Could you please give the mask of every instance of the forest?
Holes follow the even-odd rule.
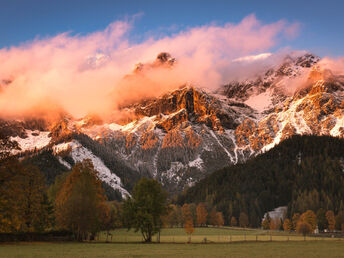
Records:
[[[208,203],[224,214],[225,224],[229,224],[232,217],[239,218],[241,213],[247,214],[250,227],[259,227],[265,213],[283,205],[288,207],[287,217],[291,219],[293,214],[305,212],[310,209],[316,213],[321,209],[326,211],[331,210],[337,213],[344,210],[344,139],[322,136],[293,136],[272,149],[253,158],[242,164],[238,164],[227,167],[213,173],[186,190],[175,198],[175,202],[180,205],[187,203],[198,203],[203,202]]]

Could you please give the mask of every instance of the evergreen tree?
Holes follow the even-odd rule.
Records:
[[[319,231],[324,231],[328,226],[328,222],[326,218],[326,214],[324,209],[322,208],[320,208],[317,213],[316,215],[317,219],[317,223]]]

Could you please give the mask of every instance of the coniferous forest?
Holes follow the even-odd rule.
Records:
[[[259,227],[265,213],[283,205],[288,207],[287,217],[291,218],[294,214],[312,210],[316,213],[320,210],[333,210],[336,214],[344,209],[344,139],[322,136],[293,136],[272,149],[251,159],[245,163],[230,166],[213,173],[185,191],[176,198],[177,204],[206,202],[214,206],[224,214],[225,224],[230,224],[231,217],[238,218],[243,213],[248,215],[250,227]]]

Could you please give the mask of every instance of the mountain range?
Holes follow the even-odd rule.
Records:
[[[285,55],[281,61],[269,67],[263,72],[249,78],[231,81],[212,90],[201,88],[187,83],[156,98],[148,98],[121,106],[121,111],[131,115],[121,119],[103,120],[99,115],[91,114],[77,120],[64,111],[57,118],[51,119],[32,117],[20,119],[0,119],[0,160],[14,155],[25,159],[31,159],[47,176],[48,182],[52,182],[56,175],[68,170],[77,162],[87,158],[91,159],[107,190],[117,198],[128,196],[134,184],[141,176],[156,177],[171,194],[179,193],[214,172],[232,164],[243,163],[249,159],[267,151],[293,135],[325,135],[343,138],[344,134],[344,77],[320,66],[321,59],[315,55],[308,53],[300,55]],[[140,75],[145,69],[154,69],[162,66],[172,70],[177,61],[167,53],[160,53],[154,63],[138,65],[132,73],[127,75],[124,81]],[[6,81],[3,87],[11,87],[11,81]],[[93,66],[98,62],[92,61]]]

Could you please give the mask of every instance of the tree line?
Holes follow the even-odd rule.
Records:
[[[108,201],[97,172],[94,168],[91,160],[85,160],[74,165],[71,170],[56,177],[54,183],[48,186],[42,172],[32,164],[13,158],[4,161],[0,166],[0,233],[16,233],[60,231],[64,230],[73,233],[75,239],[80,241],[88,239],[92,241],[101,230],[107,232],[107,239],[111,235],[109,231],[122,227],[141,232],[144,241],[150,242],[154,234],[159,233],[162,227],[184,227],[187,234],[192,235],[195,226],[204,226],[208,224],[216,226],[222,226],[224,222],[222,213],[203,203],[196,204],[185,204],[181,207],[170,203],[167,198],[168,194],[156,180],[145,178],[141,179],[134,187],[132,194],[120,203],[116,201]]]
[[[93,238],[97,232],[104,230],[109,231],[122,225],[120,214],[120,204],[115,201],[107,201],[101,181],[98,176],[98,172],[94,168],[91,160],[86,160],[73,166],[72,170],[57,176],[55,182],[48,188],[45,178],[39,169],[31,164],[25,163],[13,158],[3,162],[0,167],[0,233],[37,232],[45,232],[55,230],[66,230],[72,232],[77,240],[81,240]]]
[[[320,208],[316,213],[312,210],[308,210],[302,214],[298,213],[293,214],[291,217],[287,217],[283,220],[280,218],[270,218],[269,214],[264,218],[261,225],[263,229],[291,231],[295,231],[304,235],[315,232],[316,228],[320,232],[332,232],[337,231],[344,232],[344,211],[339,211],[336,216],[332,210],[325,211],[324,209]]]

